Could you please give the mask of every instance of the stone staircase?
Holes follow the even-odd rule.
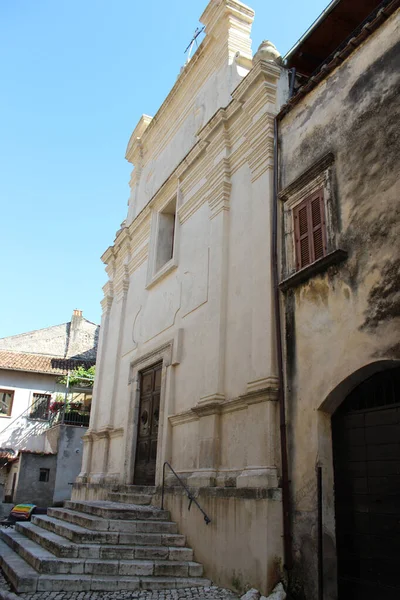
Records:
[[[203,566],[193,561],[193,550],[185,545],[185,537],[178,534],[176,523],[170,521],[170,514],[151,505],[153,490],[149,488],[138,489],[130,485],[131,490],[109,494],[110,501],[68,501],[63,508],[48,508],[48,514],[33,516],[31,522],[15,524],[15,528],[0,528],[0,566],[17,592],[56,591],[83,591],[154,590],[206,586],[211,582],[203,578]]]

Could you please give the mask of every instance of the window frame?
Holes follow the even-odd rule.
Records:
[[[10,418],[12,414],[13,405],[14,401],[15,391],[14,389],[7,389],[1,388],[0,390],[0,394],[4,393],[7,394],[11,395],[11,399],[10,406],[8,414],[0,413],[0,417],[3,418]]]
[[[304,281],[320,270],[324,271],[328,265],[343,260],[345,251],[339,247],[341,225],[340,220],[340,206],[337,199],[337,189],[335,171],[335,157],[331,152],[322,157],[279,192],[279,218],[281,225],[281,239],[280,243],[282,262],[281,260],[280,289],[296,286],[300,280]],[[306,200],[323,190],[323,205],[325,225],[325,255],[313,262],[299,269],[297,263],[294,211]]]
[[[50,479],[50,468],[46,468],[42,467],[44,468],[39,468],[39,477],[38,482],[43,483],[48,483]],[[46,477],[45,479],[41,479],[42,472],[43,473],[44,473]]]
[[[179,206],[179,197],[176,191],[156,210],[153,209],[150,238],[150,246],[148,266],[146,289],[148,289],[158,282],[178,266],[179,237],[180,227],[178,212]],[[174,224],[172,246],[172,257],[161,266],[157,267],[158,254],[160,237],[160,227],[162,214],[167,212],[172,203],[175,203],[174,218]]]
[[[52,400],[52,395],[51,393],[43,392],[33,392],[32,390],[31,402],[30,404],[28,417],[30,420],[41,421],[48,421],[50,417],[50,409],[49,411],[50,404]],[[48,398],[47,416],[43,418],[41,417],[32,416],[32,408],[34,404],[34,399],[35,395],[38,396],[47,396]]]

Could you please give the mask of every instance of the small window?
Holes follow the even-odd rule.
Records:
[[[0,390],[0,416],[11,416],[14,395],[14,391],[8,390]]]
[[[33,419],[44,420],[48,420],[49,416],[49,410],[51,398],[50,394],[33,393],[32,403],[29,415],[29,418]]]
[[[174,250],[175,233],[176,211],[176,197],[158,214],[157,246],[156,248],[155,263],[155,272],[159,271],[161,268],[173,258]]]
[[[323,192],[324,191],[320,190],[308,197],[293,209],[296,256],[296,270],[299,270],[316,261],[326,255],[326,229]]]
[[[39,477],[39,482],[48,482],[49,480],[50,469],[42,468],[40,468]]]

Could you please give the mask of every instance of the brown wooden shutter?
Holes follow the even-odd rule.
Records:
[[[309,202],[311,222],[312,254],[313,262],[326,255],[326,231],[324,214],[323,195],[321,190],[314,196],[310,197]]]
[[[309,221],[308,217],[307,204],[303,202],[299,206],[294,209],[295,229],[296,248],[297,270],[309,264],[311,259],[310,258]]]
[[[297,270],[301,269],[322,257],[326,255],[326,233],[325,216],[323,198],[323,190],[319,191],[306,199],[293,209],[295,234],[296,266]]]

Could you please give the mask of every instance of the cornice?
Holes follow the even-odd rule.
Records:
[[[126,160],[136,165],[138,154],[141,159],[143,155],[143,146],[141,140],[141,138],[152,120],[152,117],[147,115],[143,114],[140,119],[132,134],[128,143],[125,156]]]
[[[229,210],[229,202],[232,184],[231,184],[229,159],[223,158],[215,167],[208,182],[208,190],[207,195],[210,208],[210,219],[215,218],[220,212]]]
[[[173,427],[195,421],[199,421],[199,416],[190,410],[184,412],[169,416],[168,419],[172,427]]]
[[[113,246],[109,246],[106,251],[105,251],[101,257],[102,262],[107,265],[113,260],[115,259],[114,252],[114,248]]]
[[[252,405],[265,402],[276,402],[278,398],[278,388],[274,386],[248,392],[230,400],[226,400],[223,395],[215,395],[202,399],[195,407],[174,415],[169,416],[169,421],[173,427],[195,421],[204,416],[217,415],[222,415],[241,410],[245,410]]]
[[[253,124],[249,129],[246,136],[249,148],[248,157],[249,166],[251,170],[253,182],[266,172],[269,169],[273,169],[274,145],[273,118],[268,114],[264,114],[260,119]]]
[[[276,91],[277,84],[280,77],[281,67],[272,62],[261,60],[252,65],[254,66],[238,85],[232,93],[232,98],[238,102],[242,102],[246,100],[248,95],[252,88],[259,78],[261,78],[273,85]]]
[[[310,182],[315,179],[318,175],[329,167],[334,163],[335,158],[333,153],[329,153],[325,155],[297,178],[279,193],[278,197],[282,200],[285,200],[306,186]]]

